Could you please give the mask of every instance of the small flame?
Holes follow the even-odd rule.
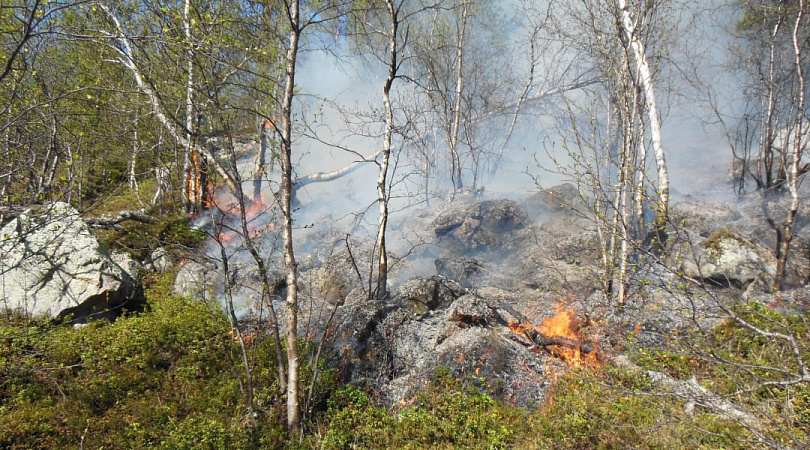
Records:
[[[551,339],[558,338],[566,345],[551,345],[547,347],[553,355],[567,362],[571,366],[577,368],[585,367],[596,368],[602,366],[598,359],[598,347],[596,342],[588,342],[580,333],[584,321],[576,315],[574,311],[558,304],[555,309],[555,314],[544,319],[541,325],[535,329],[530,323],[510,323],[509,327],[514,332],[530,338],[537,333]],[[587,350],[583,352],[583,347],[587,346]]]
[[[216,195],[215,191],[216,191],[214,184],[210,181],[204,186],[205,191],[202,195],[202,199],[203,207],[206,209],[210,208],[216,205]]]
[[[508,325],[511,330],[515,333],[524,335],[530,331],[534,329],[531,324],[527,322],[523,323],[516,322],[512,322],[508,324]]]

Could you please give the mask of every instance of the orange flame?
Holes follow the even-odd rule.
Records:
[[[555,309],[555,315],[544,319],[542,324],[539,327],[539,331],[545,335],[550,337],[555,336],[578,340],[579,338],[579,329],[582,322],[578,320],[574,311],[565,308],[559,303]]]
[[[248,237],[253,238],[260,236],[263,232],[272,231],[277,227],[274,222],[270,221],[263,224],[263,220],[255,220],[257,217],[271,209],[271,206],[267,206],[260,197],[254,200],[249,200],[245,197],[245,209],[244,213],[247,224],[247,229]],[[231,230],[223,230],[217,237],[217,241],[224,245],[229,245],[233,242],[238,242],[243,238],[241,231]],[[239,207],[235,202],[229,204],[227,208],[223,207],[222,209],[233,215],[239,216]]]
[[[549,351],[555,356],[565,361],[574,368],[596,368],[602,366],[598,359],[598,347],[596,342],[588,342],[580,333],[584,322],[573,310],[565,308],[562,304],[558,304],[555,309],[555,315],[545,318],[540,326],[536,328],[537,332],[548,338],[563,338],[572,345],[552,345],[548,346]],[[509,326],[512,331],[523,336],[531,336],[534,329],[530,323],[510,323]],[[583,353],[583,346],[591,347]]]
[[[525,335],[529,331],[533,329],[532,325],[528,322],[524,323],[512,322],[508,324],[510,329],[514,332],[518,334]]]

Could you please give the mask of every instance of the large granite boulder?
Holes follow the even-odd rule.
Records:
[[[739,212],[730,204],[718,202],[706,202],[690,201],[675,204],[671,209],[670,216],[674,224],[679,227],[693,232],[704,238],[719,230],[728,224],[741,218]]]
[[[114,262],[73,207],[65,203],[53,203],[43,207],[29,209],[3,227],[0,232],[0,307],[18,310],[30,315],[47,315],[54,318],[84,321],[90,317],[111,317],[116,315],[124,308],[134,308],[142,305],[143,295],[139,283],[126,271]]]
[[[579,191],[575,185],[571,183],[565,183],[546,189],[541,188],[538,192],[528,197],[524,202],[529,214],[532,218],[551,213],[557,213],[572,210],[579,205],[580,199]]]

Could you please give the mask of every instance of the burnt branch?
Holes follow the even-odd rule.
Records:
[[[559,336],[547,336],[533,329],[525,329],[522,334],[534,344],[540,347],[545,348],[553,346],[557,346],[579,351],[584,354],[590,354],[595,352],[599,355],[598,350],[595,346],[587,342],[583,342],[575,339]]]

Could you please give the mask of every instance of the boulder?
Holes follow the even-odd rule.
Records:
[[[579,203],[579,192],[576,186],[571,183],[564,183],[547,189],[543,189],[526,199],[525,203],[529,212],[533,215],[541,213],[554,213],[574,209]]]
[[[144,268],[142,264],[135,259],[128,253],[123,251],[112,252],[111,257],[115,263],[119,265],[123,269],[135,280],[139,280],[141,276],[139,272]]]
[[[199,261],[193,260],[188,260],[184,261],[175,278],[174,290],[175,294],[187,296],[204,301],[210,296],[218,285],[220,287],[225,285],[225,278],[215,262],[205,259]]]
[[[682,269],[685,275],[693,278],[706,280],[720,286],[743,288],[762,277],[773,277],[775,273],[776,260],[772,253],[763,247],[740,236],[724,228],[714,233],[708,238],[703,240],[696,244],[684,244],[681,248],[683,264]]]
[[[471,288],[483,279],[483,265],[475,258],[460,257],[456,258],[439,258],[434,261],[437,274],[457,281],[467,288]]]
[[[527,228],[528,218],[525,210],[512,200],[487,200],[455,205],[439,215],[433,222],[433,229],[435,234],[439,239],[439,244],[452,254],[477,253],[501,250],[505,251],[516,250],[505,244],[514,243],[513,235],[518,234]]]
[[[157,247],[152,253],[150,257],[152,265],[156,273],[166,273],[170,271],[175,267],[172,261],[171,256],[163,247]]]
[[[2,307],[18,310],[30,315],[46,315],[59,319],[71,318],[78,322],[85,321],[90,317],[114,317],[124,308],[135,308],[141,305],[143,298],[142,289],[136,280],[126,271],[113,261],[74,208],[67,203],[55,203],[27,210],[4,226],[0,232],[0,288],[3,300]]]
[[[400,286],[393,294],[394,303],[402,305],[406,310],[415,314],[423,314],[433,310],[446,308],[466,291],[461,285],[454,281],[441,276],[435,276],[424,278],[415,278],[407,281]]]
[[[703,237],[707,237],[728,224],[740,218],[740,214],[729,204],[717,202],[705,202],[689,201],[675,204],[671,209],[670,216],[673,223],[686,229],[695,232]]]

